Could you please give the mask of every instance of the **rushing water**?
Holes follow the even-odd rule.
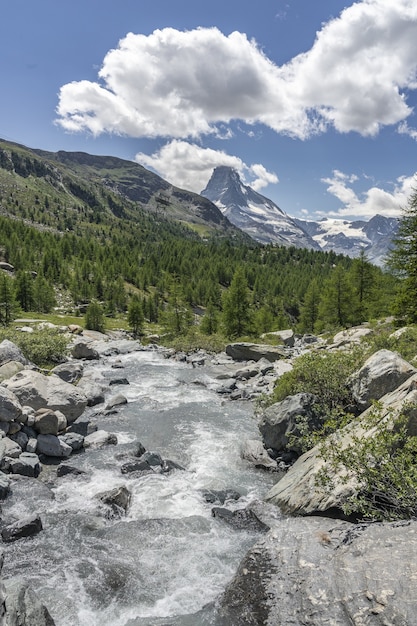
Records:
[[[271,478],[252,468],[239,457],[241,441],[258,436],[252,404],[225,401],[211,389],[208,370],[165,359],[157,352],[138,352],[117,358],[124,366],[123,370],[110,370],[114,357],[94,368],[102,368],[104,377],[126,376],[130,385],[109,388],[109,397],[121,391],[128,399],[128,404],[120,407],[116,415],[98,416],[98,427],[117,434],[120,444],[71,456],[70,464],[88,472],[85,476],[67,476],[50,482],[19,480],[5,506],[5,515],[12,520],[36,511],[41,514],[44,530],[33,538],[19,541],[6,547],[4,578],[23,577],[48,607],[58,626],[204,626],[215,622],[213,604],[235,572],[241,558],[258,537],[255,533],[234,529],[211,515],[212,506],[201,496],[204,489],[235,489],[243,495],[238,501],[227,502],[228,508],[242,508],[255,499],[261,498],[271,484]],[[137,477],[121,474],[120,466],[128,460],[136,441],[141,441],[145,447],[179,463],[187,470]],[[100,493],[124,484],[133,494],[127,517],[108,520],[96,496]],[[47,467],[44,474],[52,473],[55,468]]]

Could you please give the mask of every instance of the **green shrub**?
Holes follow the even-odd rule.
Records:
[[[11,341],[17,345],[28,359],[40,367],[49,367],[55,365],[63,360],[67,350],[68,340],[66,336],[55,329],[43,329],[35,330],[32,334],[14,330],[8,329],[0,331],[0,341],[7,339]]]
[[[329,352],[312,352],[302,355],[295,361],[293,370],[285,373],[277,381],[273,392],[267,401],[267,405],[283,400],[287,396],[299,393],[310,393],[316,396],[315,412],[322,422],[322,427],[315,431],[311,431],[305,419],[300,416],[297,425],[297,435],[291,438],[290,444],[297,444],[297,448],[303,451],[308,450],[330,434],[350,421],[354,417],[351,413],[353,402],[352,394],[347,384],[348,377],[362,365],[365,353],[363,347],[357,346],[350,350]]]
[[[369,428],[375,427],[375,432],[371,437],[353,436],[351,444],[343,449],[333,437],[321,444],[320,455],[326,462],[326,466],[318,473],[317,484],[328,492],[335,488],[330,475],[337,473],[340,480],[345,483],[353,479],[359,485],[356,493],[349,498],[342,508],[345,514],[377,521],[417,518],[417,437],[409,434],[408,425],[411,412],[416,412],[417,405],[409,405],[395,421],[394,428],[392,420],[382,420],[381,409],[376,408],[367,417],[364,427]]]

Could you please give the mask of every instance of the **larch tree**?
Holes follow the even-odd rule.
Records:
[[[389,258],[389,265],[401,278],[401,286],[395,304],[396,313],[411,322],[417,322],[417,188],[414,187],[407,206],[404,210],[400,223],[398,232],[394,242],[394,247]]]

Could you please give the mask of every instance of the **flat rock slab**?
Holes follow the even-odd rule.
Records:
[[[282,626],[412,626],[417,624],[417,596],[415,592],[415,565],[417,557],[417,522],[354,525],[323,518],[288,518],[282,520],[249,551],[221,600],[221,612],[226,624]]]
[[[227,345],[225,350],[226,354],[235,360],[240,361],[247,361],[251,360],[258,361],[263,358],[271,362],[278,360],[286,356],[287,354],[286,350],[281,346],[276,346],[260,344],[255,344],[247,342],[242,342],[240,343],[235,343]]]

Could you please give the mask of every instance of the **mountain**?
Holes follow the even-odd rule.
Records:
[[[137,221],[139,208],[162,218],[178,222],[203,237],[213,235],[245,239],[244,235],[232,224],[212,202],[199,195],[176,187],[137,163],[110,156],[97,156],[79,152],[47,152],[0,140],[0,208],[2,214],[30,219],[58,230],[64,225],[67,230],[78,224],[81,217],[87,222],[108,220],[113,217]]]
[[[356,258],[363,249],[370,262],[380,266],[384,265],[386,257],[392,246],[392,241],[398,231],[399,220],[395,218],[390,218],[377,214],[368,221],[350,221],[338,219],[325,218],[317,222],[295,219],[296,223],[307,232],[320,247],[323,251],[330,250]]]
[[[232,168],[225,166],[221,166],[214,169],[213,173],[206,187],[200,194],[212,201],[231,222],[255,240],[261,243],[273,243],[285,246],[293,246],[300,248],[320,249],[320,247],[305,230],[283,211],[271,200],[258,193],[248,186],[243,184],[237,172]]]
[[[215,169],[207,186],[200,194],[215,203],[222,212],[233,224],[241,229],[256,241],[281,245],[335,252],[356,258],[363,249],[370,261],[376,265],[383,266],[398,228],[398,219],[376,215],[367,222],[361,220],[353,221],[325,218],[320,221],[309,221],[291,217],[278,207],[274,202],[243,184],[238,174],[233,168],[222,166]]]

